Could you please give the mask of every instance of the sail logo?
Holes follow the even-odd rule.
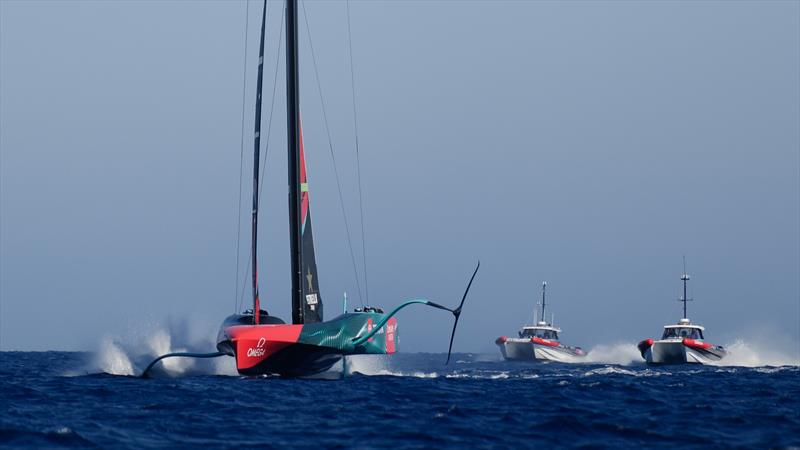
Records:
[[[261,357],[265,355],[265,349],[266,339],[263,337],[259,338],[255,349],[252,347],[248,349],[247,354],[248,357]]]

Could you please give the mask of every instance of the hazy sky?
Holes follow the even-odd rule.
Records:
[[[456,350],[495,352],[494,339],[528,323],[543,280],[549,283],[549,301],[564,342],[590,348],[597,343],[632,342],[660,334],[662,325],[678,320],[681,258],[685,253],[692,278],[689,317],[707,327],[706,337],[716,344],[768,338],[800,353],[800,2],[610,2],[352,1],[351,8],[356,95],[364,195],[370,303],[390,307],[415,296],[455,305],[478,258],[483,262],[461,321]],[[182,315],[210,335],[235,305],[236,242],[246,3],[233,1],[42,2],[2,0],[0,10],[0,350],[88,349],[101,336],[129,333]],[[339,312],[343,290],[353,306],[359,304],[304,22],[301,15],[301,96],[320,281],[328,318]],[[354,233],[359,225],[345,3],[305,1],[348,216]],[[261,211],[260,245],[262,301],[271,312],[289,320],[288,237],[286,201],[284,69],[281,61]],[[413,307],[400,314],[401,351],[445,351],[451,320],[444,312]],[[251,2],[248,34],[241,272],[247,261],[253,104],[260,2]],[[282,5],[269,3],[263,136],[269,115]],[[353,236],[360,265],[360,236]]]

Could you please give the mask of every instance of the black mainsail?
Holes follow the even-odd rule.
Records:
[[[298,54],[297,41],[298,29],[297,0],[286,0],[286,24],[287,36],[286,43],[287,124],[288,177],[289,191],[289,215],[292,289],[292,324],[314,323],[322,321],[322,303],[319,290],[311,224],[308,190],[300,120],[299,103]]]
[[[309,193],[305,160],[304,145],[302,133],[302,127],[300,127],[299,146],[300,164],[300,192],[301,214],[300,228],[301,250],[301,259],[303,279],[301,283],[302,289],[302,323],[322,322],[323,318],[323,307],[318,280],[312,228]]]

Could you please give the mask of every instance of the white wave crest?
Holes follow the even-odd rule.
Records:
[[[590,370],[584,373],[584,376],[607,375],[624,375],[638,377],[647,377],[654,376],[671,375],[671,373],[663,371],[653,371],[648,369],[644,370],[631,370],[619,367],[607,366],[606,367],[598,368]]]

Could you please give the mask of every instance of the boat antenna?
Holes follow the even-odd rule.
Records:
[[[258,290],[257,242],[259,191],[259,172],[261,115],[262,103],[263,68],[266,16],[267,2],[264,0],[261,28],[257,84],[257,91],[255,109],[254,155],[253,199],[251,233],[252,277],[253,305],[253,310],[254,324],[259,324],[260,320],[260,302]]]
[[[541,313],[541,317],[544,322],[546,319],[545,313],[545,309],[546,289],[547,283],[545,280],[542,285],[542,292]]]
[[[687,283],[690,278],[689,274],[686,271],[686,260],[684,254],[683,259],[683,272],[680,278],[683,282],[683,296],[678,300],[683,302],[683,319],[687,319],[687,301],[694,300],[687,297]]]

